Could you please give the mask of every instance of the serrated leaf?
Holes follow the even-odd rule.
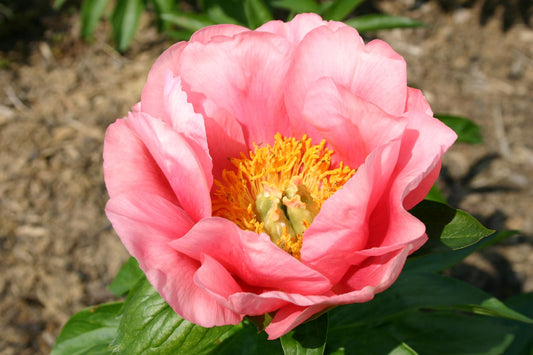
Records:
[[[185,29],[193,32],[198,30],[204,27],[217,24],[205,15],[201,14],[187,13],[172,13],[170,14],[163,14],[162,17],[163,19],[179,26]]]
[[[249,28],[254,29],[269,21],[273,20],[273,16],[265,3],[261,0],[244,0],[244,10],[248,25]]]
[[[111,20],[117,49],[122,52],[127,49],[137,29],[140,16],[144,8],[144,2],[141,0],[118,0],[112,15]]]
[[[128,291],[132,289],[140,279],[144,277],[144,273],[139,267],[139,265],[136,259],[131,256],[122,266],[114,279],[108,287],[109,290],[117,297],[125,295]]]
[[[214,347],[239,329],[238,327],[228,326],[208,328],[204,328],[187,321],[174,312],[144,277],[129,293],[124,306],[116,337],[112,344],[114,353],[127,354],[202,354],[210,352]]]
[[[468,119],[463,117],[445,114],[435,114],[434,116],[456,132],[458,136],[457,141],[470,144],[479,144],[483,143],[483,138],[481,134],[481,127],[472,121]]]
[[[318,13],[320,8],[318,4],[315,0],[277,0],[272,2],[272,6],[276,8],[286,9],[292,11],[296,13],[308,13],[306,12]]]
[[[360,32],[374,31],[398,28],[412,28],[425,26],[425,24],[421,22],[404,17],[395,16],[379,14],[372,14],[368,15],[365,15],[350,19],[345,21],[346,24],[355,28]]]
[[[343,20],[360,5],[365,1],[363,0],[334,0],[328,5],[323,14],[323,18],[327,20],[332,20],[341,21]]]
[[[106,304],[90,307],[78,312],[71,317],[64,326],[55,343],[51,353],[53,355],[68,355],[85,354],[89,353],[94,354],[111,354],[110,342],[115,338],[119,323],[118,314],[123,305],[122,302]]]
[[[84,0],[82,4],[81,11],[81,36],[85,39],[89,39],[92,35],[97,24],[100,19],[107,4],[109,0]]]
[[[285,355],[323,355],[326,344],[326,339],[328,324],[328,315],[325,313],[316,319],[302,324],[292,331],[281,337],[281,342]]]
[[[486,228],[473,217],[466,212],[435,201],[424,200],[409,211],[426,225],[426,232],[430,240],[419,250],[423,254],[459,249],[467,247],[492,234],[494,231]]]

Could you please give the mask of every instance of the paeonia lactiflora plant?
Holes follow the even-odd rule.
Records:
[[[434,267],[439,261],[428,259],[431,252],[466,247],[491,233],[465,213],[435,202],[423,202],[439,174],[442,156],[457,138],[456,133],[435,117],[420,90],[407,87],[405,60],[386,43],[377,39],[365,44],[355,29],[339,22],[327,22],[312,13],[299,15],[289,22],[271,21],[253,31],[236,25],[215,25],[196,32],[188,42],[177,43],[164,52],[151,68],[139,102],[127,116],[110,125],[106,133],[104,149],[104,178],[110,198],[105,212],[124,245],[138,263],[131,261],[122,274],[132,277],[125,303],[94,309],[92,314],[112,314],[115,322],[109,336],[98,344],[106,351],[170,353],[229,353],[245,341],[254,346],[254,352],[296,351],[386,353],[376,348],[422,351],[426,348],[412,339],[410,322],[423,328],[429,317],[442,317],[442,309],[463,303],[461,311],[505,316],[527,322],[527,318],[494,299],[484,306],[480,291],[433,273],[448,265]],[[395,283],[409,256],[427,242],[429,236],[435,239],[424,247],[404,278]],[[461,292],[434,298],[417,292],[438,286],[444,290],[460,287]],[[268,334],[268,340],[247,331],[250,322]],[[54,350],[68,349],[68,340],[62,333]],[[450,312],[450,319],[464,323],[466,315]],[[500,341],[496,345],[505,350],[512,342]],[[456,302],[457,296],[465,294],[465,302]],[[399,298],[415,296],[395,305]],[[436,309],[424,315],[419,309]],[[501,320],[492,327],[506,327]]]

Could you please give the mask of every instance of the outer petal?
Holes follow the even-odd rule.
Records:
[[[355,95],[344,87],[336,85],[331,78],[320,78],[306,95],[303,110],[303,114],[307,122],[318,134],[317,140],[325,138],[329,146],[334,149],[336,161],[342,161],[352,168],[357,168],[362,164],[370,153],[385,144],[402,136],[408,120],[390,115],[371,103]]]
[[[352,264],[348,257],[366,246],[369,238],[376,239],[375,231],[369,229],[368,221],[381,198],[387,191],[392,173],[397,160],[401,140],[396,140],[375,150],[359,168],[355,175],[336,193],[324,202],[321,210],[305,233],[301,253],[302,262],[325,275],[335,284]]]
[[[220,38],[215,41],[204,43],[194,42],[189,44],[182,54],[180,72],[183,79],[189,86],[191,92],[201,93],[217,106],[226,111],[238,121],[242,127],[248,146],[252,147],[252,142],[259,144],[265,142],[270,143],[277,132],[287,134],[289,130],[283,99],[283,88],[285,81],[285,75],[290,63],[290,47],[288,42],[281,37],[267,33],[257,32],[243,32],[231,38]]]
[[[141,95],[141,110],[149,114],[153,117],[169,120],[168,115],[165,109],[164,98],[165,97],[164,93],[165,77],[167,70],[171,70],[173,74],[176,73],[180,57],[183,50],[186,46],[188,42],[180,42],[173,45],[163,52],[161,56],[156,61],[149,72],[147,80]]]
[[[297,128],[305,132],[306,127],[302,125],[301,114],[306,94],[320,77],[330,77],[337,85],[345,87],[355,95],[378,106],[388,113],[394,115],[400,115],[404,112],[407,92],[406,87],[406,69],[404,60],[387,45],[380,41],[374,41],[365,46],[357,31],[347,26],[340,27],[334,31],[324,26],[311,31],[301,42],[294,55],[293,64],[288,74],[288,82],[292,83],[287,89],[286,104],[290,116]]]
[[[396,193],[400,194],[406,209],[412,208],[426,196],[439,173],[442,156],[455,141],[458,138],[455,132],[438,120],[425,114],[417,112],[406,112],[409,121],[402,146],[401,159],[398,164],[394,187]]]
[[[196,286],[193,281],[194,274],[199,266],[197,262],[178,252],[169,246],[169,242],[182,236],[192,227],[193,223],[183,210],[157,195],[143,194],[133,192],[110,199],[106,207],[107,215],[117,233],[128,250],[138,261],[150,282],[175,311],[188,320],[206,327],[228,324],[238,324],[242,319],[242,315],[237,314],[221,306],[207,293],[202,289]]]
[[[166,74],[164,92],[164,102],[166,111],[170,119],[169,123],[174,130],[181,134],[191,148],[201,164],[208,185],[211,186],[212,182],[212,162],[207,144],[205,124],[202,115],[195,113],[192,106],[187,99],[187,95],[182,89],[180,77],[173,77],[172,73],[169,69]]]
[[[294,45],[298,45],[307,34],[317,27],[326,26],[334,30],[338,28],[346,26],[346,25],[340,22],[333,22],[335,21],[328,22],[324,21],[319,15],[313,13],[297,14],[290,22],[274,21],[270,21],[255,30],[257,31],[273,33],[285,38]]]
[[[129,119],[137,134],[146,146],[152,156],[165,175],[181,205],[195,221],[211,215],[211,204],[209,179],[210,171],[204,171],[200,159],[195,155],[194,151],[183,137],[169,126],[163,122],[143,113],[130,114]]]
[[[292,305],[284,307],[277,312],[272,321],[265,330],[269,334],[268,339],[271,340],[278,338],[287,333],[310,318],[312,316],[322,311],[329,306],[324,304],[320,304],[309,307],[304,307]]]
[[[214,217],[201,220],[182,238],[171,243],[172,247],[196,260],[201,260],[204,254],[210,256],[224,266],[228,271],[247,285],[261,289],[271,289],[304,294],[320,294],[331,288],[330,282],[321,274],[306,266],[271,242],[266,234],[259,235],[255,233],[241,230],[233,223],[225,219]]]
[[[126,192],[136,191],[140,193],[146,193],[161,196],[174,203],[178,203],[176,196],[163,173],[144,144],[138,137],[133,129],[127,119],[119,119],[107,129],[104,144],[104,176],[107,190],[111,198]]]
[[[147,112],[154,117],[165,118],[167,114],[164,109],[163,99],[164,95],[164,87],[166,71],[170,70],[175,75],[179,75],[180,61],[181,53],[188,43],[195,41],[205,43],[212,39],[219,37],[230,37],[238,33],[249,30],[243,27],[232,25],[219,25],[208,27],[198,31],[192,36],[190,42],[180,42],[175,44],[166,50],[156,61],[150,71],[141,96],[141,104],[143,112]]]

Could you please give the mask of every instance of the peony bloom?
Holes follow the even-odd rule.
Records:
[[[408,256],[427,240],[424,224],[407,211],[424,198],[440,172],[441,157],[457,136],[432,116],[431,109],[420,91],[407,86],[405,60],[382,41],[376,40],[365,45],[356,30],[340,22],[327,22],[313,14],[302,14],[287,23],[272,20],[254,31],[234,25],[210,26],[195,33],[188,42],[177,43],[164,52],[151,69],[138,106],[107,129],[104,150],[104,176],[110,199],[106,207],[107,215],[128,251],[138,260],[149,281],[175,311],[185,319],[205,327],[239,323],[246,316],[272,315],[272,320],[266,329],[270,339],[278,338],[317,313],[335,305],[368,301],[395,282]]]

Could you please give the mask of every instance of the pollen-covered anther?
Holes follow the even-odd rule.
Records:
[[[213,215],[229,219],[244,229],[267,234],[274,243],[295,257],[299,259],[305,230],[309,227],[320,210],[322,203],[340,188],[356,171],[340,163],[335,168],[332,164],[333,151],[325,147],[325,140],[317,145],[311,145],[311,139],[305,136],[301,139],[285,138],[277,133],[273,147],[269,145],[257,147],[247,155],[241,154],[241,158],[230,159],[236,170],[223,170],[221,181],[215,180],[212,194],[213,208]]]

